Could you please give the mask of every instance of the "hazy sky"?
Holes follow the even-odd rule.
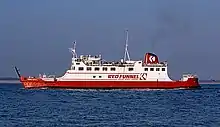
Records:
[[[72,41],[77,40],[77,54],[102,54],[105,60],[118,60],[123,58],[125,38],[124,28],[129,30],[129,50],[131,58],[135,60],[144,59],[144,52],[154,52],[159,56],[159,60],[167,60],[169,64],[169,72],[171,77],[175,79],[179,79],[182,73],[189,72],[195,73],[202,79],[206,79],[211,78],[220,79],[220,35],[220,0],[124,0],[32,0],[0,0],[0,7],[0,76],[16,76],[12,66],[17,65],[24,75],[37,75],[44,72],[51,74],[62,75],[70,65],[71,59],[71,54],[67,48],[72,47]]]

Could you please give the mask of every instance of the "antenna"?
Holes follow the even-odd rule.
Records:
[[[126,55],[128,59],[130,62],[130,58],[128,50],[128,30],[125,30],[126,34],[126,42],[125,46],[124,59],[124,63],[126,59]]]
[[[73,56],[73,58],[77,58],[76,47],[76,41],[74,41],[73,44],[73,48],[69,48],[69,49]]]

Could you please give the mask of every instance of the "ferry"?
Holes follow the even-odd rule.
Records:
[[[70,69],[66,70],[65,74],[59,77],[54,76],[50,76],[43,74],[36,77],[30,76],[25,76],[21,75],[19,69],[15,66],[15,70],[24,88],[56,88],[79,89],[160,89],[193,88],[198,88],[200,87],[197,76],[193,74],[183,74],[181,79],[177,80],[173,80],[169,77],[168,72],[168,63],[165,61],[160,63],[158,57],[155,53],[147,52],[143,55],[143,60],[131,60],[129,55],[128,48],[128,32],[126,29],[126,42],[125,47],[124,58],[120,60],[116,61],[105,61],[101,55],[91,56],[93,55],[82,55],[78,56],[76,52],[76,42],[73,43],[73,47],[68,49],[72,52],[72,59]]]

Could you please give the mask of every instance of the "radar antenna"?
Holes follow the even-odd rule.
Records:
[[[130,58],[128,50],[128,30],[124,31],[126,32],[126,42],[125,46],[124,59],[124,63],[126,60],[126,56],[130,62]]]
[[[74,41],[73,44],[73,48],[69,48],[69,49],[73,56],[73,58],[77,58],[76,47],[76,41]]]

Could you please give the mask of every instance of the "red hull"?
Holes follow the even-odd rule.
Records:
[[[186,81],[158,81],[160,82],[154,81],[156,82],[150,81],[105,81],[44,81],[38,78],[34,78],[30,79],[21,77],[21,79],[20,80],[25,88],[63,88],[82,89],[165,89],[184,88],[196,88],[200,87],[199,83],[197,78],[190,78]]]

